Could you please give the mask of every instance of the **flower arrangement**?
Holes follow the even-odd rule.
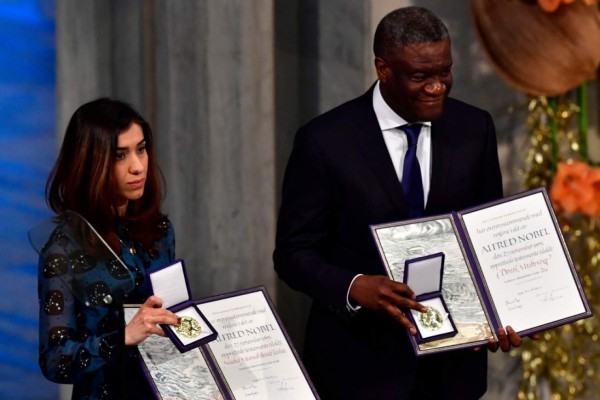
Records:
[[[518,399],[545,400],[543,385],[547,384],[552,399],[571,400],[588,400],[597,399],[597,389],[600,384],[600,317],[600,276],[598,272],[600,267],[600,167],[592,164],[587,153],[587,125],[586,120],[587,106],[582,95],[576,103],[569,99],[569,94],[555,98],[535,98],[530,101],[529,127],[531,144],[527,158],[528,169],[525,173],[525,188],[544,186],[549,187],[549,196],[555,210],[557,219],[589,302],[595,317],[583,320],[544,332],[540,341],[528,341],[513,354],[521,355],[523,374],[519,387]],[[585,84],[578,91],[585,96]],[[577,118],[577,128],[572,127]]]
[[[595,316],[543,332],[539,341],[528,341],[512,353],[521,357],[523,372],[517,395],[518,400],[540,400],[548,398],[564,400],[597,400],[600,383],[600,244],[600,167],[593,164],[588,155],[588,105],[587,82],[596,79],[600,66],[600,13],[597,0],[525,0],[517,1],[471,0],[474,27],[489,60],[506,82],[527,95],[529,145],[523,173],[525,190],[545,186],[556,211],[556,217],[590,305]]]
[[[550,190],[550,197],[555,208],[558,213],[582,213],[588,216],[596,218],[600,217],[600,167],[593,167],[583,161],[570,161],[558,163],[555,177]]]
[[[549,188],[549,195],[556,212],[556,216],[593,312],[596,316],[544,332],[540,341],[529,341],[513,353],[521,356],[523,372],[517,399],[545,400],[543,385],[547,384],[552,399],[571,400],[588,400],[597,399],[597,389],[600,385],[600,330],[600,278],[598,273],[600,266],[600,167],[591,162],[588,154],[587,125],[588,105],[586,83],[578,88],[557,97],[531,97],[529,103],[528,129],[530,136],[530,147],[526,159],[525,188],[544,186]]]

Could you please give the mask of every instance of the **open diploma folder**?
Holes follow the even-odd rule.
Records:
[[[405,262],[441,252],[445,255],[442,290],[443,296],[458,331],[457,335],[423,343],[411,336],[411,341],[417,355],[486,345],[490,337],[496,338],[497,328],[509,325],[522,337],[592,316],[591,311],[559,227],[546,191],[542,188],[525,192],[463,211],[431,217],[370,226],[388,275],[392,280],[403,281]]]
[[[158,399],[233,400],[257,399],[286,400],[307,400],[319,398],[264,288],[258,287],[194,301],[196,306],[212,323],[218,334],[216,339],[182,354],[169,338],[153,335],[138,345],[146,375]],[[124,308],[126,321],[132,318],[138,306],[131,305]]]

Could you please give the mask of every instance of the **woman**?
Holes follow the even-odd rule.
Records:
[[[93,254],[83,254],[80,246],[62,232],[55,230],[41,252],[39,272],[40,333],[40,368],[49,380],[59,383],[74,383],[73,399],[100,399],[148,398],[152,395],[139,363],[136,345],[152,334],[165,336],[157,324],[178,325],[178,316],[161,307],[161,300],[152,295],[146,276],[149,270],[174,261],[174,232],[171,223],[160,211],[163,192],[161,187],[162,177],[155,158],[153,138],[149,124],[129,105],[119,101],[103,98],[85,104],[76,111],[69,122],[60,152],[46,185],[47,204],[59,216],[73,211],[85,218],[126,265],[125,274],[99,279],[96,271],[112,271],[106,266],[97,269]],[[123,302],[144,304],[125,328],[121,306]],[[87,279],[96,285],[93,290],[86,289],[89,297],[84,300],[74,287]],[[125,287],[120,298],[105,294],[118,285]],[[93,300],[99,292],[102,301]],[[105,293],[97,288],[107,288]]]

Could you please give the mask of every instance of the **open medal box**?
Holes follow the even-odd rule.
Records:
[[[172,341],[180,352],[185,352],[215,339],[218,333],[192,300],[188,279],[183,260],[176,260],[175,262],[153,271],[149,275],[150,282],[154,295],[158,296],[163,301],[163,307],[173,312],[181,318],[180,327],[170,325],[160,325],[165,333]]]
[[[426,256],[405,260],[404,281],[416,294],[416,301],[427,307],[428,311],[424,313],[414,310],[407,314],[417,329],[417,343],[423,343],[457,335],[457,330],[449,310],[444,299],[442,288],[445,255],[441,252]]]

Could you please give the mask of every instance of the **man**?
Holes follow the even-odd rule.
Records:
[[[380,23],[375,34],[374,49],[378,81],[367,93],[316,118],[298,131],[285,175],[274,259],[278,275],[291,287],[309,295],[313,300],[305,338],[305,363],[320,395],[325,399],[477,399],[486,391],[487,351],[466,350],[416,358],[405,332],[415,335],[415,328],[400,310],[406,308],[424,311],[409,286],[386,278],[368,225],[396,221],[420,215],[433,215],[462,209],[502,197],[502,188],[493,121],[487,112],[447,97],[452,85],[452,60],[450,39],[445,25],[427,9],[408,6],[388,14]],[[490,342],[490,348],[508,350],[511,345],[519,345],[522,339],[507,327],[508,334],[500,328],[500,343]],[[404,165],[409,140],[415,141],[418,174],[416,180]],[[418,139],[409,138],[403,125],[419,123]],[[412,183],[403,189],[409,178],[403,174],[411,174]]]

